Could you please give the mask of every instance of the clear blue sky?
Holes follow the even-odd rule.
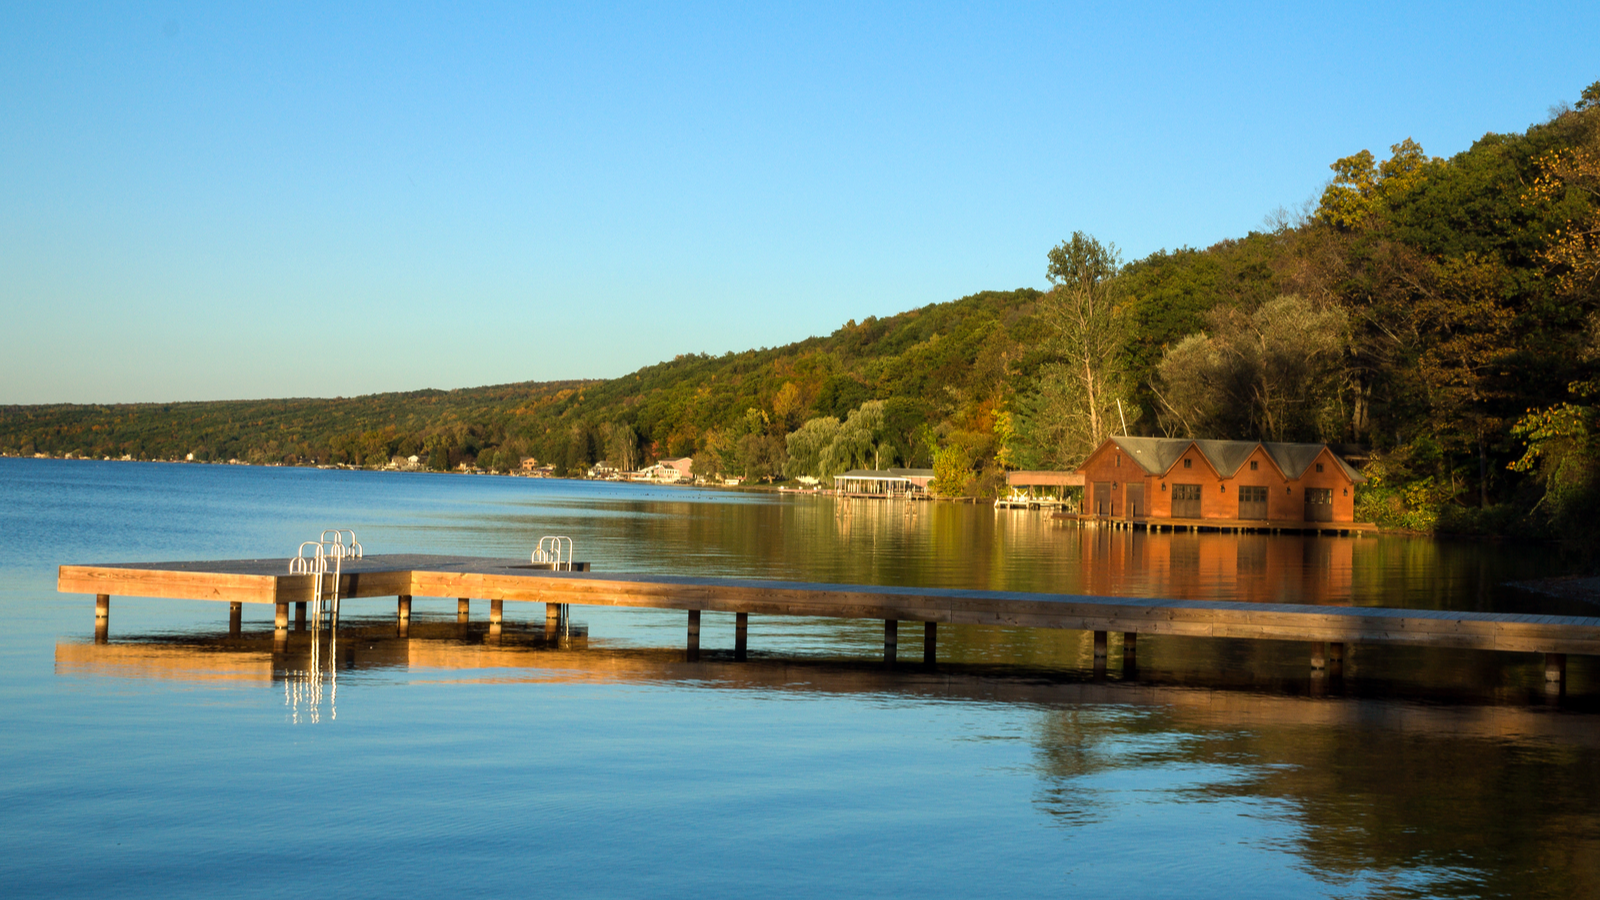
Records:
[[[621,374],[684,352],[723,353],[829,333],[848,319],[885,315],[982,290],[1044,285],[1045,252],[1077,228],[1118,244],[1127,258],[1246,234],[1274,211],[1318,196],[1335,158],[1415,137],[1431,155],[1454,155],[1488,131],[1520,131],[1600,77],[1600,2],[1539,4],[1103,4],[709,5],[4,3],[0,17],[0,403],[99,402],[341,395]]]

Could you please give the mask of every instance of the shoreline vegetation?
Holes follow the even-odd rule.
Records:
[[[1487,135],[1453,158],[1432,158],[1407,137],[1382,160],[1366,149],[1331,163],[1333,176],[1317,203],[1275,216],[1264,229],[1202,249],[1163,250],[1126,263],[1114,245],[1078,230],[1046,255],[1047,290],[988,291],[886,317],[850,321],[827,336],[720,356],[688,354],[609,380],[527,383],[346,398],[170,403],[0,406],[0,452],[5,455],[498,472],[521,470],[531,458],[549,475],[574,476],[599,468],[633,472],[668,459],[689,459],[696,478],[769,485],[861,468],[930,468],[940,497],[989,498],[1003,491],[1008,470],[1072,468],[1110,434],[1330,442],[1369,478],[1357,491],[1357,518],[1394,530],[1600,542],[1600,332],[1600,81],[1523,133]]]

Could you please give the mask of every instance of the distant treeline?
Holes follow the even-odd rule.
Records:
[[[329,400],[13,407],[0,410],[0,449],[8,453],[364,465],[415,455],[431,468],[508,469],[530,456],[572,475],[603,459],[630,470],[660,458],[693,456],[697,472],[771,479],[873,466],[933,467],[942,493],[993,493],[1008,468],[1066,468],[1112,433],[1329,441],[1368,447],[1358,516],[1412,529],[1593,536],[1600,502],[1600,273],[1600,87],[1597,82],[1572,106],[1520,134],[1489,134],[1454,158],[1432,158],[1407,138],[1382,159],[1365,150],[1333,162],[1334,177],[1315,208],[1280,216],[1271,228],[1201,250],[1184,248],[1124,263],[1113,245],[1078,231],[1046,255],[1049,290],[986,292],[880,319],[853,320],[824,338],[716,357],[690,354],[607,381],[522,384]]]

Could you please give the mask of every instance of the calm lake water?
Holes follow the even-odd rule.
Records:
[[[751,618],[749,660],[733,660],[733,617],[705,614],[700,662],[685,661],[683,612],[573,608],[574,637],[545,640],[543,606],[508,603],[503,632],[490,636],[484,600],[461,625],[453,598],[417,598],[408,637],[398,637],[393,600],[347,601],[332,672],[311,684],[303,651],[273,656],[270,606],[247,607],[241,633],[230,635],[225,604],[113,598],[108,644],[93,642],[93,598],[54,593],[59,563],[285,556],[326,527],[354,528],[367,551],[524,556],[542,534],[568,534],[596,569],[907,585],[1600,615],[1600,609],[1508,586],[1585,565],[1551,548],[1387,538],[1129,534],[1058,524],[1035,512],[491,477],[0,459],[0,885],[9,897],[421,896],[1600,897],[1600,666],[1574,657],[1565,696],[1547,695],[1536,656],[1354,646],[1339,678],[1312,678],[1304,645],[1142,637],[1137,672],[1095,674],[1085,633],[941,626],[937,669],[921,667],[921,628],[901,628],[901,666],[884,668],[881,622]]]

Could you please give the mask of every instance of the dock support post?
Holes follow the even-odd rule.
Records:
[[[412,595],[399,595],[397,602],[397,616],[400,622],[407,622],[411,618],[412,606]]]
[[[687,622],[687,653],[688,661],[698,661],[699,654],[701,610],[689,610]]]
[[[275,603],[274,622],[274,627],[276,632],[287,632],[288,624],[288,604],[285,600]]]
[[[229,635],[236,636],[242,632],[242,602],[231,602],[229,614]]]
[[[923,663],[930,666],[937,664],[937,623],[933,621],[926,621],[924,629]]]
[[[305,632],[307,625],[307,604],[305,601],[295,602],[295,631]]]
[[[1093,650],[1094,656],[1097,661],[1106,659],[1108,652],[1108,632],[1104,631],[1093,631]]]
[[[491,599],[490,604],[490,621],[491,625],[498,625],[502,623],[503,619],[503,600],[499,599]]]
[[[545,635],[547,639],[557,637],[559,630],[561,611],[561,605],[557,603],[546,603]]]
[[[1311,665],[1312,669],[1320,671],[1325,669],[1326,665],[1326,644],[1322,642],[1312,642]]]
[[[735,652],[736,660],[743,661],[747,658],[748,621],[749,614],[745,612],[737,612],[736,616],[735,639]]]
[[[1335,664],[1341,664],[1345,656],[1345,644],[1342,642],[1329,642],[1327,658],[1330,663]]]
[[[458,598],[457,623],[465,623],[469,621],[470,605],[470,598]]]
[[[1554,686],[1558,688],[1564,684],[1566,672],[1566,653],[1547,653],[1544,658],[1545,666],[1545,681],[1548,687]]]
[[[892,665],[897,658],[898,646],[898,620],[884,620],[884,655],[886,664]]]
[[[1137,664],[1137,642],[1138,636],[1136,632],[1123,632],[1123,664],[1125,669],[1135,668]]]
[[[96,594],[94,641],[98,644],[108,643],[109,604],[110,596],[105,594]]]

